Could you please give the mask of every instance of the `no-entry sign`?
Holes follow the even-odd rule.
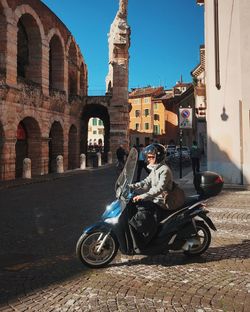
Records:
[[[188,129],[192,128],[192,108],[180,108],[179,111],[179,128],[184,129]]]

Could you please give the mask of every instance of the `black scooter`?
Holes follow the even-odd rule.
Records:
[[[129,188],[134,176],[138,154],[136,149],[132,148],[126,162],[125,166],[116,183],[116,200],[108,206],[98,222],[86,228],[76,244],[76,253],[78,257],[85,265],[95,268],[103,267],[112,261],[116,255],[119,248],[121,254],[132,255],[138,254],[145,255],[151,255],[164,254],[171,250],[182,250],[186,256],[195,256],[200,255],[208,249],[211,241],[211,234],[210,229],[216,231],[216,228],[210,218],[207,216],[208,212],[205,208],[205,193],[201,186],[202,181],[202,177],[199,177],[201,182],[199,186],[200,194],[188,198],[188,202],[179,211],[174,211],[171,215],[160,222],[157,232],[150,242],[145,247],[141,248],[139,235],[129,223],[129,219],[131,216],[131,209],[134,205],[132,202],[133,194]],[[217,189],[216,193],[219,193],[222,188],[223,182],[222,178],[216,174],[210,172],[210,176],[216,176]]]

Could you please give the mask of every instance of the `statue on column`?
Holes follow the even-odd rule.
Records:
[[[127,12],[128,0],[120,0],[119,11],[120,15],[127,17]]]

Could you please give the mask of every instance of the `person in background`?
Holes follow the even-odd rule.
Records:
[[[150,171],[147,167],[147,166],[144,153],[143,150],[144,147],[143,144],[140,144],[139,147],[138,155],[137,172],[137,177],[136,182],[140,181],[142,169],[144,169],[149,175]]]
[[[190,156],[192,164],[193,175],[196,176],[194,175],[198,172],[200,172],[200,165],[201,151],[199,147],[197,146],[197,142],[195,141],[193,141],[193,144],[191,148],[190,149]]]
[[[125,162],[125,158],[127,154],[124,148],[123,149],[123,145],[121,144],[116,151],[116,154],[118,162],[118,168],[122,170],[124,166]]]

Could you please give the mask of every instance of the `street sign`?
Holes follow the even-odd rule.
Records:
[[[192,108],[179,108],[179,128],[182,129],[191,129],[192,127]]]

